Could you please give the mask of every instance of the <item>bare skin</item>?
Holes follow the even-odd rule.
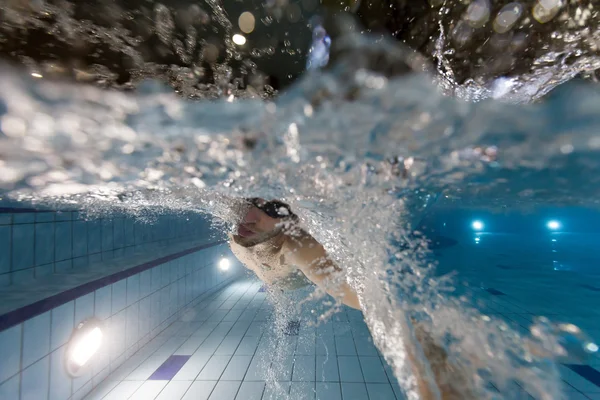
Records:
[[[268,242],[269,246],[268,250],[274,257],[278,256],[279,265],[270,265],[266,268],[261,268],[251,262],[246,264],[251,269],[266,283],[272,283],[290,273],[297,267],[307,278],[336,299],[340,299],[345,304],[356,309],[361,309],[358,297],[346,282],[339,276],[342,272],[340,268],[331,261],[322,245],[305,231],[289,221],[273,218],[256,207],[252,206],[248,211],[238,227],[237,235],[233,235],[230,244],[234,253],[239,257],[241,248],[250,248],[260,243]],[[332,284],[335,279],[336,284]]]
[[[311,281],[326,292],[346,305],[362,311],[358,295],[346,282],[343,276],[343,270],[333,262],[321,244],[316,241],[313,237],[291,220],[272,218],[257,207],[251,206],[238,227],[237,234],[231,235],[230,245],[233,253],[265,283],[270,284],[289,275],[297,268]],[[464,400],[475,399],[468,389],[470,383],[466,375],[456,366],[449,362],[446,353],[430,336],[424,328],[414,321],[406,320],[406,330],[410,333],[405,340],[405,347],[411,368],[417,380],[417,387],[422,399]],[[419,353],[427,359],[427,365],[423,363]]]

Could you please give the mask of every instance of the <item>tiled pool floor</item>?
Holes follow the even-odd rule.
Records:
[[[346,308],[334,316],[333,320],[315,327],[308,323],[307,316],[300,315],[284,322],[283,333],[277,336],[272,328],[274,323],[267,321],[273,310],[259,282],[253,279],[244,279],[231,284],[187,312],[181,320],[173,324],[139,351],[85,398],[92,400],[156,399],[161,400],[235,400],[317,399],[324,400],[386,400],[403,399],[391,371],[372,343],[361,313]],[[276,371],[268,371],[272,362]]]

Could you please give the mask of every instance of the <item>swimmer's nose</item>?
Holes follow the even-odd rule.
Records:
[[[254,207],[251,207],[249,211],[246,214],[244,218],[242,223],[245,224],[253,224],[258,222],[260,218],[260,213],[258,209]]]

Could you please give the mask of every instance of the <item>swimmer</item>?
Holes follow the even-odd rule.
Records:
[[[248,207],[235,235],[230,236],[230,247],[235,256],[260,279],[270,287],[291,290],[303,287],[313,283],[344,304],[355,309],[361,309],[358,297],[352,288],[342,279],[342,270],[330,259],[322,245],[303,229],[299,225],[298,217],[293,213],[288,205],[279,201],[267,201],[257,198],[248,200]]]
[[[293,213],[288,205],[280,201],[268,201],[259,198],[247,199],[243,218],[238,226],[236,234],[230,235],[230,247],[235,256],[260,279],[270,287],[285,290],[294,290],[313,283],[333,297],[349,307],[362,310],[358,295],[346,282],[342,269],[333,262],[321,244],[300,226],[298,217]],[[413,320],[406,319],[404,329],[408,336],[404,339],[405,347],[410,364],[416,378],[418,390],[422,399],[464,400],[475,399],[469,388],[472,384],[466,371],[448,360],[445,350],[437,344],[422,325]]]

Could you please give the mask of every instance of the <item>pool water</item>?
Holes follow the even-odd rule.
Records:
[[[595,209],[565,208],[543,208],[525,213],[512,212],[494,213],[479,209],[442,209],[429,216],[422,224],[433,243],[441,243],[438,248],[434,244],[432,258],[437,262],[437,275],[455,273],[457,284],[454,296],[472,296],[473,301],[484,314],[499,317],[521,332],[528,333],[538,317],[544,316],[554,323],[569,323],[577,325],[588,337],[590,353],[579,353],[580,359],[566,357],[560,360],[559,369],[566,397],[575,399],[600,398],[600,360],[597,354],[597,345],[600,335],[600,269],[600,254],[596,251],[600,238],[597,225],[599,214]]]
[[[541,400],[560,399],[563,385],[567,397],[593,396],[597,374],[594,362],[594,300],[599,286],[595,278],[595,213],[584,208],[542,209],[539,205],[597,207],[600,141],[597,137],[599,93],[595,88],[573,82],[556,90],[543,102],[522,107],[491,100],[471,103],[443,95],[432,83],[433,77],[420,73],[386,77],[379,68],[416,63],[403,50],[373,38],[352,37],[337,63],[328,70],[310,73],[272,103],[230,97],[220,102],[193,103],[180,99],[157,84],[147,83],[136,93],[109,92],[24,77],[14,70],[0,71],[9,90],[1,92],[0,187],[29,211],[8,210],[2,217],[4,298],[20,303],[3,314],[2,351],[9,355],[0,372],[0,389],[10,398],[81,398],[115,383],[105,395],[125,399],[145,385],[139,396],[159,395],[174,379],[149,380],[188,370],[180,397],[233,398],[246,395],[247,368],[240,379],[224,380],[214,372],[227,369],[244,336],[266,338],[254,370],[267,368],[267,376],[248,380],[261,396],[276,389],[276,396],[317,396],[318,389],[357,399],[397,396],[399,386],[411,400],[418,397],[407,362],[405,340],[410,340],[408,317],[422,318],[436,341],[447,343],[452,361],[480,360],[484,367],[467,369],[481,398],[509,398],[531,395]],[[229,272],[218,270],[221,258],[231,257],[224,240],[236,222],[231,199],[252,196],[276,198],[289,202],[310,232],[345,269],[350,284],[362,292],[365,320],[317,295],[308,302],[262,293],[256,282],[238,282],[244,271],[238,262]],[[86,316],[98,316],[116,332],[102,365],[84,377],[56,377],[70,334]],[[295,365],[313,366],[292,344],[306,328],[315,335],[314,373],[294,380]],[[319,357],[335,354],[338,374],[318,382]],[[432,238],[431,252],[424,246],[411,250],[411,226],[421,220],[419,228]],[[327,334],[325,354],[317,354],[318,321],[339,317]],[[390,367],[386,368],[380,354],[359,354],[368,336]],[[438,286],[443,274],[456,270],[456,277]],[[267,322],[251,335],[246,334],[252,322]],[[103,305],[110,287],[110,311]],[[432,274],[425,262],[440,264]],[[55,303],[38,298],[45,292]],[[26,344],[41,343],[33,352]],[[570,384],[561,385],[558,372]],[[37,266],[38,253],[46,262]],[[333,382],[333,390],[319,384]]]
[[[399,400],[405,398],[386,360],[374,346],[372,338],[360,312],[345,307],[324,322],[315,317],[327,309],[323,299],[305,301],[313,289],[273,296],[257,279],[248,274],[200,302],[192,308],[195,318],[189,321],[176,321],[112,374],[85,398],[92,399],[265,399],[290,399]],[[600,216],[596,211],[578,208],[543,209],[526,214],[517,213],[494,214],[484,210],[453,208],[442,205],[429,213],[419,226],[432,242],[430,258],[437,264],[436,275],[454,273],[457,284],[453,296],[465,296],[485,315],[503,320],[512,328],[527,335],[538,317],[545,316],[553,323],[573,323],[587,335],[587,344],[594,344],[600,336],[600,274],[597,269],[599,257],[594,250],[600,238],[595,222]],[[594,352],[583,353],[575,351],[557,364],[562,388],[566,399],[600,399],[600,361]],[[498,390],[497,399],[534,399],[517,381]],[[549,229],[548,215],[561,223],[561,229]],[[301,308],[293,307],[304,299]],[[183,358],[177,366],[177,356]]]

